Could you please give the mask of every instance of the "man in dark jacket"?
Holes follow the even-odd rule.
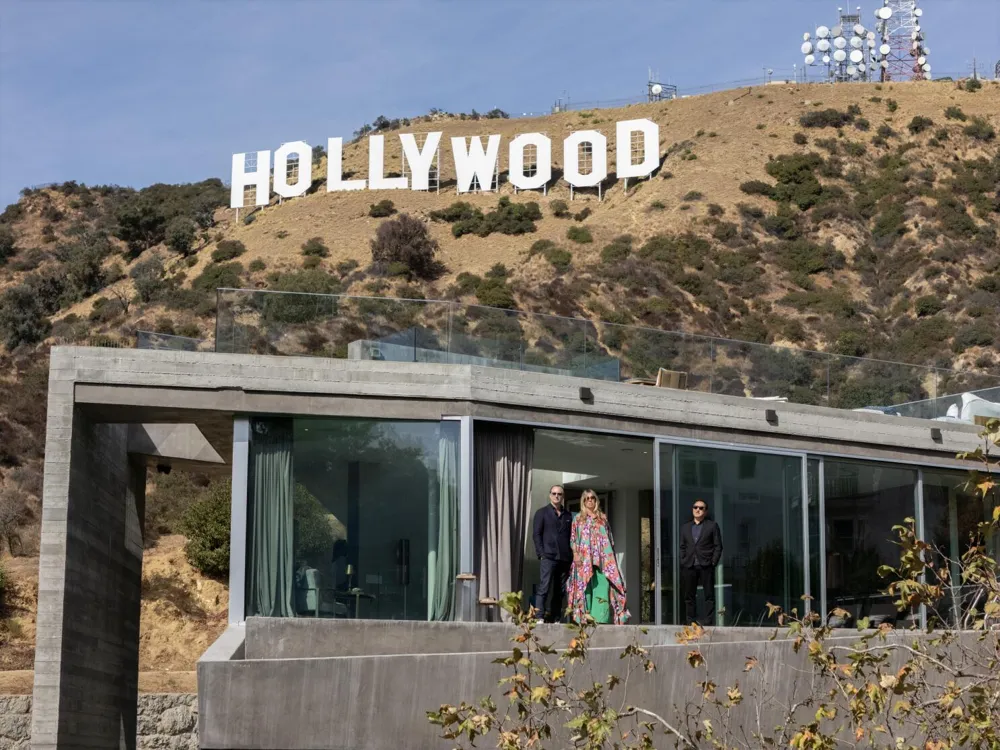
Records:
[[[714,625],[715,598],[714,571],[721,558],[723,548],[720,530],[716,522],[708,517],[706,502],[699,498],[693,503],[693,519],[682,526],[680,532],[680,564],[681,582],[685,607],[685,624],[697,622],[696,603],[697,588],[700,584],[704,588],[707,610],[705,625]]]
[[[533,538],[536,554],[541,564],[541,575],[534,605],[546,622],[554,622],[562,618],[563,599],[572,564],[571,535],[571,515],[564,505],[565,491],[561,485],[553,485],[550,489],[549,498],[550,502],[536,512],[533,521]]]

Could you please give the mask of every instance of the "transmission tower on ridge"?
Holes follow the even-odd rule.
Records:
[[[931,66],[927,59],[930,51],[925,42],[924,32],[921,25],[923,10],[919,8],[917,0],[882,0],[883,6],[875,10],[877,24],[876,29],[881,38],[878,62],[881,68],[880,81],[925,80],[931,79]]]

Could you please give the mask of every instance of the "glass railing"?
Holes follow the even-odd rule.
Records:
[[[210,351],[214,349],[212,341],[189,337],[139,330],[136,334],[136,348],[143,349],[189,351]]]
[[[480,365],[618,381],[631,381],[706,392],[851,409],[865,409],[893,415],[974,422],[980,414],[1000,405],[1000,377],[697,335],[436,300],[420,300],[231,289],[219,289],[215,349],[220,352],[332,357],[355,359]]]

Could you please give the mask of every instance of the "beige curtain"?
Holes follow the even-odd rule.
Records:
[[[474,434],[474,464],[476,513],[477,567],[479,574],[479,596],[497,598],[503,593],[521,590],[525,540],[528,529],[531,500],[531,483],[534,433],[533,428],[477,421]]]

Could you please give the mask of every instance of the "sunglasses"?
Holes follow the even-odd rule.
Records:
[[[557,492],[550,492],[550,495],[557,497],[562,497],[564,496],[563,493]]]
[[[694,505],[693,508],[694,510],[698,510],[702,511],[706,510],[706,506],[700,506]]]

